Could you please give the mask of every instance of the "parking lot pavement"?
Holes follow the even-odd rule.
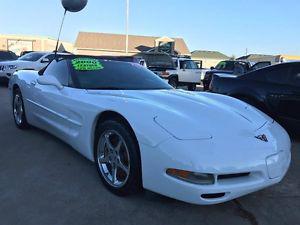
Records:
[[[100,180],[93,164],[56,138],[40,130],[33,128],[27,131],[20,131],[14,127],[8,95],[8,90],[2,85],[0,89],[0,225],[61,225],[70,224],[74,225],[113,224],[123,225],[128,224],[146,225],[161,224],[202,224],[223,224],[238,225],[249,224],[254,225],[258,224],[267,225],[300,224],[300,178],[299,174],[300,158],[300,141],[293,141],[293,161],[287,176],[282,183],[264,190],[224,204],[209,206],[198,206],[184,203],[147,191],[135,196],[124,198],[116,197],[105,189]]]

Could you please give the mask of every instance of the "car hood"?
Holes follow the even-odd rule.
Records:
[[[122,91],[122,97],[128,99],[124,102],[131,108],[137,107],[144,113],[151,113],[153,117],[154,122],[177,139],[188,140],[210,139],[219,135],[223,137],[227,135],[249,135],[253,138],[253,133],[261,127],[268,121],[272,121],[269,117],[247,104],[231,97],[208,93],[188,92],[184,90],[166,90]],[[146,110],[141,109],[140,104],[136,104],[136,101],[142,101]]]

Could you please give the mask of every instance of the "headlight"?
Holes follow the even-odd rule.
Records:
[[[190,183],[202,185],[210,185],[214,184],[215,181],[214,176],[213,174],[199,173],[182,170],[174,169],[167,169],[166,173],[170,176]]]

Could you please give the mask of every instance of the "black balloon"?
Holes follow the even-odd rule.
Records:
[[[84,9],[87,4],[88,0],[61,0],[63,6],[67,11],[74,12],[78,12]]]

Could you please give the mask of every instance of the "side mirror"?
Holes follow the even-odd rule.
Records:
[[[62,84],[58,81],[56,77],[52,76],[40,76],[37,80],[37,82],[41,85],[48,85],[55,86],[58,90],[62,90],[64,88]]]
[[[209,69],[213,70],[216,68],[212,67]]]
[[[43,58],[41,61],[41,63],[50,63],[50,59],[46,58]]]

